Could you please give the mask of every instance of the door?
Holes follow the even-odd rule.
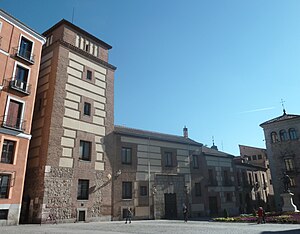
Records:
[[[9,106],[6,118],[6,125],[13,128],[17,129],[21,129],[21,123],[22,107],[23,109],[22,103],[12,100],[10,100],[9,105]]]
[[[210,216],[217,216],[218,214],[218,208],[217,197],[213,196],[215,197],[209,197],[209,204]]]
[[[85,211],[79,211],[78,214],[78,221],[85,221]]]
[[[165,204],[165,218],[168,219],[176,219],[177,217],[177,204],[176,193],[166,193],[164,194]]]

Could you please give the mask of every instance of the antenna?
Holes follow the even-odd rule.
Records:
[[[214,146],[214,136],[212,136],[212,142]]]
[[[283,113],[285,116],[286,112],[284,105],[285,101],[282,99],[281,98],[281,102],[283,110]]]
[[[74,23],[74,17],[75,11],[75,7],[73,7],[72,18],[72,23]]]

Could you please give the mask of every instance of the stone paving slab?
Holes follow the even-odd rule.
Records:
[[[189,221],[187,224],[182,221],[158,220],[152,220],[148,221],[133,221],[130,225],[120,221],[110,222],[84,223],[60,224],[32,225],[4,226],[0,227],[0,234],[43,234],[59,234],[63,233],[82,234],[89,234],[93,233],[104,234],[122,234],[126,233],[147,234],[157,233],[170,234],[212,234],[288,234],[300,234],[300,225],[288,224],[265,224],[243,223],[225,223],[201,221]]]

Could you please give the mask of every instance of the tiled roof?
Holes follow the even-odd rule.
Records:
[[[299,118],[300,116],[300,115],[298,115],[286,114],[284,111],[284,114],[280,116],[273,119],[267,121],[259,125],[262,127],[262,126],[278,122],[292,119]]]
[[[242,166],[255,169],[262,170],[266,171],[267,169],[268,168],[257,165],[254,165],[249,163],[245,163],[234,160],[235,165]]]
[[[204,146],[202,148],[202,152],[207,155],[217,156],[226,157],[234,157],[234,156],[224,152],[220,151]]]
[[[142,130],[130,128],[122,126],[114,126],[114,132],[117,134],[130,136],[147,139],[164,141],[171,142],[179,143],[183,144],[187,144],[201,147],[203,145],[202,144],[193,140],[189,138],[186,138],[182,136],[173,135],[155,132]]]

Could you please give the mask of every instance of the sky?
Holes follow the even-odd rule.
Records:
[[[243,0],[90,0],[0,0],[0,7],[40,33],[45,31],[63,18],[71,21],[78,26],[114,47],[109,51],[109,63],[117,67],[115,74],[115,124],[140,129],[178,135],[182,135],[183,126],[187,126],[190,138],[211,147],[213,138],[219,149],[230,154],[239,155],[239,144],[265,148],[263,129],[258,125],[268,120],[283,115],[281,99],[288,114],[300,114],[299,106],[300,94],[299,90],[300,64],[300,1],[284,0]]]

